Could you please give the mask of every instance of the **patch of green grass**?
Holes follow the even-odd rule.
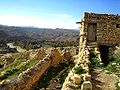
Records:
[[[87,72],[80,66],[76,67],[74,69],[75,74],[80,74],[78,75],[83,74]]]
[[[118,82],[119,84],[120,82],[119,80],[117,83],[116,81],[115,87],[116,85],[116,90],[120,90],[120,86],[118,86]]]
[[[35,65],[37,64],[38,60],[36,60],[30,59],[30,60],[24,55],[20,55],[12,64],[5,68],[0,72],[0,79],[1,81],[5,79],[10,79],[16,76],[17,76],[22,72],[28,69],[29,68],[30,68]]]
[[[103,69],[110,71],[108,72],[115,73],[119,78],[120,76],[120,49],[118,49],[115,54],[113,54],[112,58],[110,60],[111,62],[107,65],[108,66]]]
[[[89,66],[91,70],[92,69],[95,67],[103,67],[103,65],[101,61],[98,57],[96,53],[95,52],[91,52],[90,55],[90,59],[89,59],[91,63],[90,64]]]
[[[112,57],[111,55],[110,63],[106,66],[108,67],[104,67],[104,70],[110,71],[108,72],[109,74],[113,73],[117,75],[119,78],[120,76],[120,49],[116,50],[116,51],[113,55]],[[120,83],[120,81],[117,81],[115,85],[116,86],[116,90],[120,90],[120,86],[119,88],[118,83]]]
[[[95,66],[100,67],[100,61],[97,57],[93,57],[92,59],[91,66],[94,67]]]
[[[16,57],[15,61],[0,71],[0,73],[5,70],[9,68],[13,68],[19,65],[24,62],[27,62],[28,58],[25,54],[21,53],[20,54],[18,57]]]

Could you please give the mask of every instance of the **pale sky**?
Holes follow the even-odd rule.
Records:
[[[77,28],[80,26],[76,25],[76,22],[81,20],[82,17],[84,12],[88,12],[103,13],[107,13],[120,14],[120,0],[0,0],[0,24],[4,25],[15,26],[31,26],[43,28],[60,28],[79,29]]]

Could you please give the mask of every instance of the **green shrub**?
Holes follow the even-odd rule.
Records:
[[[80,66],[76,67],[74,69],[75,74],[80,74],[78,75],[86,73],[84,69]]]
[[[107,65],[108,66],[103,69],[110,71],[108,72],[114,73],[120,77],[120,49],[116,50],[116,51],[113,55],[110,60],[111,62]]]
[[[11,64],[13,65],[11,65],[3,70],[4,71],[1,71],[0,79],[1,81],[5,79],[9,78],[9,79],[20,74],[22,72],[28,69],[29,68],[30,68],[35,65],[37,64],[38,60],[35,60],[31,59],[26,62],[22,63],[23,62],[19,63],[19,65],[16,63],[19,61],[17,61],[13,63]]]
[[[116,90],[120,90],[120,86],[119,88],[118,83],[120,83],[120,81],[117,81],[115,85],[116,86]]]
[[[91,62],[89,66],[91,70],[92,69],[95,67],[102,67],[103,65],[95,52],[96,51],[90,53],[90,62]]]

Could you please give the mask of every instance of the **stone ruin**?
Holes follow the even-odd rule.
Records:
[[[94,42],[96,42],[97,45],[113,46],[114,46],[120,43],[120,38],[119,40],[120,36],[120,16],[111,14],[100,14],[90,13],[86,13],[85,12],[84,17],[80,23],[81,24],[80,35],[80,36],[84,36],[87,37],[88,44]]]
[[[80,39],[79,50],[79,54],[73,57],[75,65],[70,71],[64,82],[61,90],[79,90],[81,87],[81,90],[93,90],[92,82],[90,72],[89,66],[90,62],[89,60],[90,56],[90,51],[92,48],[96,48],[101,57],[102,60],[104,64],[108,64],[109,60],[108,57],[111,56],[111,55],[115,49],[115,47],[119,45],[120,43],[120,16],[111,14],[102,14],[88,13],[86,12],[81,22],[76,22],[79,23],[80,23]],[[40,60],[38,64],[22,73],[16,78],[14,78],[10,81],[11,80],[5,80],[0,83],[0,90],[31,90],[29,89],[33,86],[31,85],[36,82],[44,73],[50,66],[55,66],[62,62],[63,63],[67,63],[69,59],[68,59],[71,54],[69,54],[65,49],[64,53],[62,52],[58,49],[54,49],[48,54],[46,54],[41,56],[41,52],[37,51],[33,51],[29,53],[29,57],[31,58],[35,58]],[[78,67],[81,67],[85,72],[81,74],[77,74],[74,69]]]
[[[33,66],[29,68],[28,68],[17,76],[10,79],[9,78],[1,81],[0,84],[0,90],[33,90],[34,88],[35,83],[41,78],[42,78],[42,74],[43,76],[47,70],[51,67],[56,67],[62,63],[66,64],[66,65],[70,63],[72,59],[72,56],[76,55],[77,49],[76,47],[71,47],[73,48],[67,47],[65,49],[64,47],[62,51],[61,48],[47,48],[47,49],[45,48],[35,49],[27,51],[20,53],[11,54],[11,53],[3,55],[0,59],[1,59],[4,64],[4,66],[2,68],[0,67],[1,70],[13,63],[16,59],[17,56],[18,58],[20,54],[23,54],[28,57],[28,59],[25,63],[24,61],[23,64],[28,62],[28,61],[32,59],[33,60],[38,60],[38,63]],[[49,90],[51,89],[46,89]]]
[[[83,20],[82,18],[81,22],[77,22],[77,24],[80,24],[80,35],[79,50],[79,54],[75,56],[74,61],[75,65],[69,73],[65,80],[65,81],[61,90],[93,90],[92,82],[91,78],[89,65],[90,63],[90,55],[94,50],[96,53],[98,58],[100,58],[104,64],[105,65],[107,65],[109,62],[109,57],[113,54],[116,47],[120,45],[120,16],[111,14],[101,14],[91,13],[85,12],[84,15]],[[83,70],[85,70],[85,73],[80,74],[76,74],[74,70],[75,67],[82,67]]]
[[[91,13],[85,12],[84,15],[83,20],[82,18],[81,22],[76,22],[79,23],[80,23],[80,44],[84,43],[82,41],[86,40],[86,46],[94,47],[98,48],[98,51],[100,51],[102,62],[103,60],[103,63],[107,64],[109,62],[108,59],[111,55],[115,49],[115,47],[119,45],[120,43],[120,17],[117,13],[117,15],[111,14],[101,14]]]

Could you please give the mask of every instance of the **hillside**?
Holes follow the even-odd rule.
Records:
[[[28,27],[22,27],[8,26],[0,25],[0,38],[3,40],[10,40],[14,41],[19,40],[30,40],[45,41],[43,40],[50,41],[67,41],[65,40],[72,41],[76,41],[79,37],[79,32],[78,30],[66,29],[62,29],[56,28],[58,29],[44,28]]]

